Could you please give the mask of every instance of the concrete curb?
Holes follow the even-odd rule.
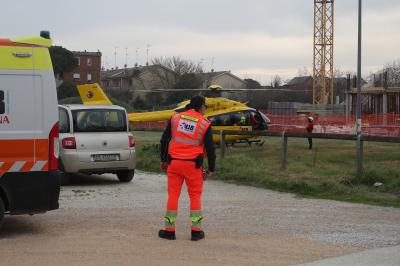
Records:
[[[349,265],[354,266],[400,266],[400,244],[399,246],[395,246],[368,250],[339,257],[331,258],[309,263],[298,265],[301,266],[334,266],[338,265],[345,266]]]

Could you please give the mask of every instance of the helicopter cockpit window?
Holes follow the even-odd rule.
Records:
[[[261,130],[265,129],[265,125],[264,120],[261,115],[261,114],[257,112],[251,111],[250,113],[251,125],[252,125],[254,130]]]
[[[237,112],[232,114],[233,124],[235,125],[242,126],[246,126],[251,125],[250,120],[250,116],[249,112],[245,111],[240,111],[242,112]]]
[[[240,112],[235,112],[229,113],[213,116],[208,118],[214,127],[215,126],[247,126],[251,125],[250,113],[247,111],[242,111]]]
[[[221,126],[221,121],[220,116],[213,116],[208,118],[212,125],[213,126]]]
[[[212,124],[212,126],[227,126],[232,124],[231,121],[231,116],[230,118],[229,114],[223,114],[219,115],[208,117],[209,120]]]

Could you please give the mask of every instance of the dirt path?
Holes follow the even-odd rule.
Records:
[[[369,248],[400,244],[400,209],[386,208],[321,200],[299,199],[290,194],[278,193],[267,190],[210,181],[206,183],[204,198],[206,240],[191,243],[189,236],[188,200],[185,192],[182,196],[177,226],[177,241],[168,241],[157,238],[157,231],[161,228],[166,196],[166,184],[164,176],[139,172],[131,184],[119,184],[114,176],[77,177],[73,179],[71,185],[63,187],[60,201],[61,209],[44,215],[7,217],[0,235],[0,265],[207,265],[292,265],[350,253]]]

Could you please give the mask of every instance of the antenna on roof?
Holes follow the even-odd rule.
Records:
[[[128,56],[128,49],[126,46],[125,51],[125,68],[127,68]]]
[[[138,57],[139,47],[136,47],[136,58],[135,67],[139,66],[138,65]]]
[[[147,49],[147,55],[146,66],[150,65],[149,64],[149,60],[148,62],[149,56],[149,52],[151,45],[149,44],[146,45]]]
[[[201,70],[199,71],[203,72],[204,66],[203,68],[204,63],[204,59],[202,56],[200,59],[199,65]]]
[[[211,60],[211,72],[214,72],[214,63],[215,57],[212,57]]]
[[[114,52],[115,66],[116,69],[117,65],[117,58],[116,60],[117,56],[117,48],[120,48],[116,46],[114,48]]]

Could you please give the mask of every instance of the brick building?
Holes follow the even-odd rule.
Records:
[[[101,55],[102,55],[100,51],[96,52],[78,51],[73,51],[74,56],[78,59],[78,66],[72,71],[64,74],[64,81],[71,84],[75,85],[89,83],[99,83],[100,85],[101,79]]]

